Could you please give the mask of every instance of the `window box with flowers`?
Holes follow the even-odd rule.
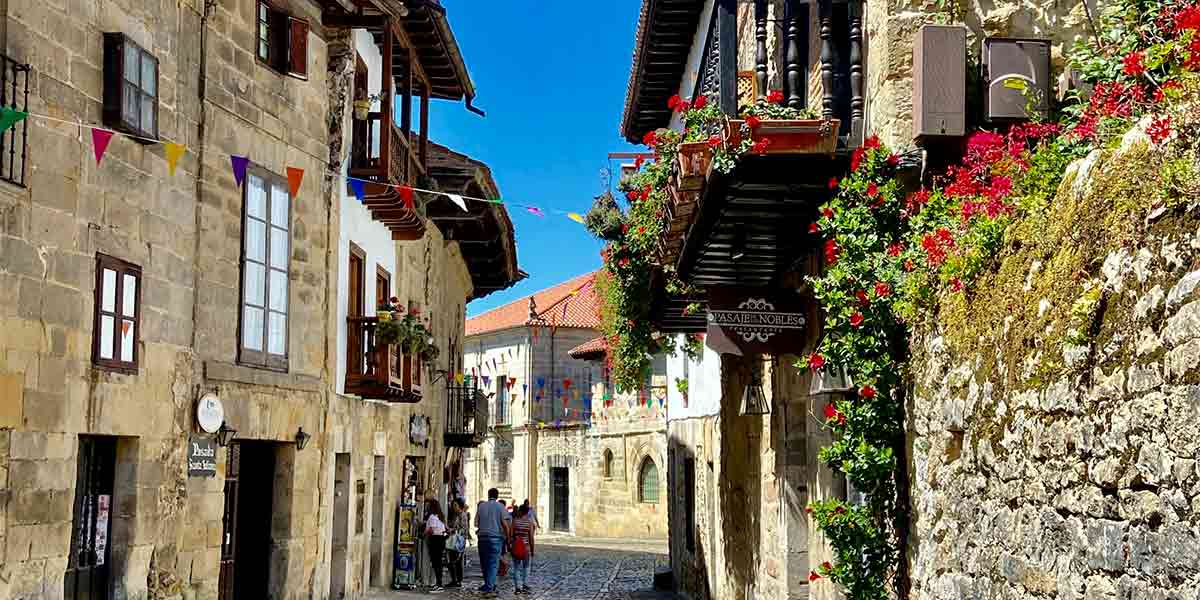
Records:
[[[783,94],[776,89],[743,110],[740,119],[728,119],[723,132],[725,143],[731,148],[732,153],[739,156],[749,152],[755,154],[830,154],[836,150],[840,120],[820,118],[812,109],[794,109],[783,104]]]

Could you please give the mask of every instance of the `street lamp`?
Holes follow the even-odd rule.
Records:
[[[743,416],[758,416],[770,414],[771,410],[770,402],[766,397],[762,386],[761,359],[755,358],[751,373],[751,379],[744,389],[739,414]]]
[[[303,450],[306,446],[311,436],[303,431],[302,427],[300,427],[297,432],[295,436],[295,443],[298,451]]]
[[[215,434],[216,443],[220,446],[225,447],[229,445],[237,431],[237,430],[230,427],[223,421],[219,429]]]

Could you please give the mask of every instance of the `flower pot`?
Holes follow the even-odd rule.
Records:
[[[377,313],[377,319],[381,321],[391,321],[393,312],[387,311],[379,310]]]
[[[753,140],[766,139],[770,141],[762,154],[831,154],[837,149],[837,139],[840,123],[838,119],[771,120],[763,119],[753,133]],[[731,119],[726,124],[725,141],[732,147],[737,147],[741,142],[743,119]]]
[[[364,100],[355,100],[353,104],[354,110],[354,115],[357,120],[366,120],[368,119],[372,101],[363,99]]]
[[[679,192],[698,192],[704,187],[713,156],[712,151],[707,142],[687,142],[679,145],[677,156],[678,176],[677,187]]]

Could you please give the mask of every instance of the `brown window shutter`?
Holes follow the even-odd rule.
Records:
[[[306,21],[293,17],[289,17],[289,29],[290,33],[288,73],[303,78],[307,78],[307,44],[309,29],[309,25]]]

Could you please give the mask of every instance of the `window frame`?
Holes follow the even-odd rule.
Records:
[[[637,490],[637,497],[638,503],[655,505],[659,504],[661,496],[660,484],[657,465],[651,456],[646,456],[641,462],[638,469]],[[647,476],[647,466],[654,469],[653,489],[654,493],[654,497],[653,501],[647,500],[646,488]]]
[[[106,254],[97,253],[96,259],[92,342],[92,363],[95,368],[129,374],[137,374],[140,362],[139,344],[141,329],[140,323],[143,280],[142,270],[140,266]],[[133,346],[132,361],[121,360],[122,336],[119,332],[121,323],[127,319],[124,313],[124,287],[126,274],[135,277],[136,289],[134,293],[133,328],[132,342]],[[113,317],[114,325],[112,345],[112,358],[103,358],[100,353],[102,316],[109,315]],[[103,306],[103,274],[106,269],[116,273],[115,282],[113,311],[104,311]]]
[[[292,312],[291,297],[292,285],[291,272],[293,249],[293,204],[286,178],[255,164],[249,164],[242,186],[242,230],[239,263],[239,290],[237,340],[237,362],[241,365],[288,373],[290,365],[290,328]],[[287,261],[285,274],[287,284],[284,319],[284,351],[282,355],[272,353],[268,350],[270,325],[270,275],[272,270],[280,270],[271,266],[272,203],[271,188],[277,185],[287,193]],[[246,268],[248,261],[264,265],[263,292],[263,315],[262,350],[257,350],[245,347],[246,281]],[[248,195],[252,176],[263,180],[265,193],[264,218],[265,229],[263,263],[247,258],[248,227],[250,219],[258,219],[249,215]]]
[[[611,449],[607,448],[602,452],[602,473],[603,479],[608,480],[613,479],[613,466],[615,459],[614,454]]]
[[[270,0],[256,0],[254,22],[255,57],[257,62],[282,75],[286,75],[308,81],[308,36],[311,31],[311,25],[307,19],[295,16],[278,3]],[[303,59],[303,70],[299,70],[293,55],[297,38],[295,25],[301,25],[303,37],[302,41]],[[262,55],[264,28],[267,56]],[[264,8],[266,15],[264,19]]]
[[[106,125],[137,137],[133,138],[141,143],[152,143],[157,140],[160,126],[161,72],[161,62],[157,56],[121,32],[105,32],[104,37],[105,46],[103,119]],[[154,94],[149,94],[142,78],[142,64],[147,58],[154,62]],[[137,123],[132,122],[125,114],[128,87],[134,87],[137,104]],[[130,68],[126,60],[127,48],[133,48],[138,58],[136,67],[136,83],[125,78]],[[152,99],[153,128],[149,129],[142,127],[146,112],[141,109],[145,98]]]

